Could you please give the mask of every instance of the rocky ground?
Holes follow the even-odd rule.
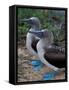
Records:
[[[44,74],[45,73],[51,71],[52,71],[52,70],[44,65],[39,71],[33,71],[31,63],[31,60],[35,60],[36,58],[36,60],[38,59],[34,56],[30,54],[29,53],[27,49],[26,48],[26,47],[19,46],[18,49],[18,82],[22,82],[31,81],[35,81],[42,80],[42,78]],[[60,74],[55,77],[54,76],[54,80],[64,79],[65,78],[65,74],[66,73],[62,72]]]

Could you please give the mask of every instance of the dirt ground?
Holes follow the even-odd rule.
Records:
[[[45,73],[50,71],[54,71],[52,70],[51,69],[44,65],[39,71],[33,71],[31,63],[31,60],[37,59],[36,60],[38,59],[34,56],[30,54],[29,53],[26,47],[19,46],[18,49],[18,82],[22,82],[31,81],[35,81],[42,80],[42,78],[44,74]],[[54,80],[60,80],[58,79],[62,80],[60,79],[65,79],[65,72],[61,72],[60,74],[55,77],[54,76]]]

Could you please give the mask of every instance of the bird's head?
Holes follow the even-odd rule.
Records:
[[[35,28],[40,29],[41,27],[40,20],[36,17],[32,17],[27,19],[22,19],[21,18],[20,23],[24,23],[25,22],[29,24],[32,28]]]

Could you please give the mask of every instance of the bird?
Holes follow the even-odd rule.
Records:
[[[55,76],[61,72],[61,71],[65,71],[65,52],[59,49],[61,48],[58,46],[57,47],[51,43],[53,43],[53,36],[52,32],[46,29],[47,30],[35,31],[29,31],[29,33],[31,33],[40,38],[39,42],[37,43],[37,47],[38,55],[41,61],[47,66],[53,70],[55,71],[53,72],[48,73],[48,75],[51,74],[53,74]],[[46,75],[47,76],[47,72]],[[45,78],[45,75],[44,76]]]
[[[31,54],[36,56],[38,60],[31,60],[31,63],[33,67],[33,70],[37,70],[37,72],[40,68],[41,67],[44,65],[40,62],[37,52],[38,54],[37,49],[36,47],[38,42],[39,42],[40,38],[36,36],[31,33],[27,32],[26,39],[26,45],[27,49],[29,52]],[[25,18],[26,19],[21,19],[19,20],[20,24],[25,23],[29,24],[31,28],[27,31],[38,31],[36,30],[41,31],[41,25],[40,20],[36,17],[32,17],[27,19]],[[36,68],[36,66],[37,66],[37,67]]]
[[[65,30],[65,22],[60,20],[61,19],[56,16],[53,16],[52,19],[54,23],[54,25],[57,29],[64,30]]]

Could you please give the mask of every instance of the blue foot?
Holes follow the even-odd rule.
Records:
[[[52,72],[48,72],[43,75],[43,80],[53,80],[55,76],[56,76],[60,73],[57,71],[50,71]]]
[[[32,59],[31,64],[33,67],[32,69],[35,71],[39,71],[43,66],[44,64],[39,60],[33,60]]]

